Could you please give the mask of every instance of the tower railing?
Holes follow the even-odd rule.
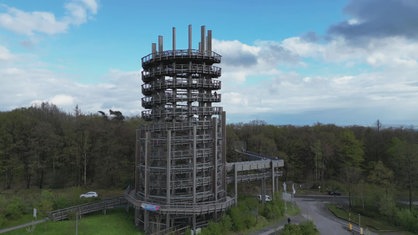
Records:
[[[202,53],[202,51],[194,49],[185,49],[181,50],[168,50],[160,52],[152,53],[149,54],[143,57],[141,60],[143,66],[156,61],[165,60],[175,59],[188,58],[200,59],[213,60],[214,63],[220,63],[221,59],[221,55],[215,52],[211,51],[206,51]]]
[[[175,89],[198,88],[202,88],[216,90],[221,89],[221,81],[217,80],[197,79],[193,79],[190,84],[187,80],[183,79],[182,80],[178,79],[175,81],[168,81],[162,80],[153,81],[149,83],[145,83],[141,85],[143,95],[148,95],[152,94],[152,92],[156,90]]]

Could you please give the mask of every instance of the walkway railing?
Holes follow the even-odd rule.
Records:
[[[88,203],[80,205],[78,205],[66,208],[53,211],[51,211],[48,215],[49,219],[53,221],[57,221],[61,220],[68,219],[71,214],[76,213],[78,214],[76,215],[82,215],[99,211],[103,211],[105,214],[107,209],[110,209],[122,207],[127,205],[127,201],[126,201],[125,197],[121,196],[115,198],[105,199],[101,201],[97,202]]]
[[[220,202],[201,203],[194,205],[189,203],[187,204],[164,205],[159,205],[160,207],[158,211],[162,213],[179,214],[177,215],[183,214],[185,215],[196,214],[196,215],[213,213],[214,212],[225,211],[231,207],[235,204],[235,198],[227,197],[226,201]],[[124,195],[128,202],[132,204],[136,208],[140,208],[143,202],[135,198],[135,196],[129,193]]]

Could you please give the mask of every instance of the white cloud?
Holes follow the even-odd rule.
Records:
[[[344,110],[344,115],[352,116],[340,117],[360,122],[367,118],[371,118],[370,123],[377,119],[388,120],[399,120],[403,115],[403,120],[417,120],[414,114],[410,110],[416,109],[413,101],[418,99],[418,84],[415,79],[418,72],[418,42],[400,37],[388,37],[380,39],[373,39],[361,47],[348,42],[343,38],[335,36],[332,40],[317,42],[307,41],[297,37],[292,37],[279,42],[267,42],[259,41],[253,45],[241,45],[239,41],[217,43],[215,49],[221,48],[223,58],[226,63],[221,64],[223,69],[222,105],[227,112],[234,115],[245,116],[275,115],[298,114],[302,116],[306,113],[321,110],[339,113]],[[247,67],[228,64],[230,54],[224,53],[231,53],[238,55],[248,53],[256,58],[256,62]],[[294,59],[291,67],[278,55],[273,53],[280,53]],[[268,53],[273,44],[282,49]],[[322,72],[325,66],[329,71]]]
[[[8,61],[13,59],[14,57],[7,48],[0,45],[0,61]]]
[[[0,26],[16,33],[27,35],[32,35],[36,33],[42,33],[50,35],[66,32],[71,25],[79,25],[86,22],[90,16],[95,15],[98,9],[98,3],[94,0],[72,0],[65,5],[66,13],[62,19],[57,19],[53,13],[40,11],[26,12],[19,9],[2,5],[2,8],[6,9],[6,13],[0,13]]]
[[[214,50],[222,55],[222,75],[220,79],[222,83],[222,103],[216,105],[223,106],[227,113],[245,117],[257,115],[262,119],[264,115],[274,115],[278,117],[288,114],[302,116],[309,121],[309,112],[325,112],[329,115],[339,110],[345,110],[344,115],[350,115],[353,121],[371,118],[370,124],[377,119],[386,120],[414,120],[418,121],[414,112],[418,95],[418,84],[415,77],[418,72],[418,42],[399,37],[373,39],[361,47],[352,44],[342,38],[335,37],[331,40],[318,42],[306,41],[299,37],[292,37],[279,42],[265,41],[257,41],[251,46],[238,41],[224,41],[214,40]],[[83,112],[92,113],[102,110],[106,112],[110,109],[119,110],[126,115],[139,115],[141,111],[140,100],[142,96],[140,92],[140,78],[139,71],[124,71],[113,69],[102,75],[102,80],[95,84],[81,84],[71,80],[71,75],[51,71],[37,56],[14,54],[5,47],[0,46],[0,104],[1,110],[10,110],[14,108],[28,106],[35,102],[48,101],[71,113],[77,103]],[[85,8],[85,13],[74,10],[73,18],[80,22],[88,19],[88,15],[97,11],[97,5],[88,5],[90,1],[77,1]],[[349,118],[341,115],[340,119]],[[315,119],[311,123],[322,120]]]
[[[96,14],[98,10],[98,2],[95,0],[81,0],[82,3],[88,8],[91,13]]]
[[[72,112],[77,104],[84,113],[94,113],[100,110],[104,110],[113,109],[120,110],[123,114],[131,116],[137,115],[141,112],[140,101],[141,96],[139,87],[140,79],[138,71],[128,72],[116,70],[111,70],[102,76],[102,81],[96,84],[81,84],[71,80],[71,75],[54,72],[48,69],[48,65],[38,62],[39,58],[32,56],[20,55],[11,53],[4,47],[1,51],[7,51],[7,57],[11,57],[15,59],[6,63],[0,63],[0,111],[6,111],[21,107],[28,107],[34,104],[39,104],[43,102],[53,103],[66,112]]]
[[[69,24],[73,24],[78,25],[85,23],[88,19],[89,13],[93,14],[93,15],[97,13],[98,7],[98,3],[94,0],[73,0],[65,5],[66,10],[67,8],[68,14],[66,20]]]
[[[414,41],[401,37],[387,37],[389,38],[377,39],[372,39],[367,45],[367,55],[365,55],[366,61],[368,63],[375,66],[383,66],[396,67],[400,66],[406,68],[417,68],[418,52],[418,42]]]
[[[60,107],[65,106],[73,106],[75,105],[74,101],[75,101],[74,97],[73,97],[69,95],[62,94],[58,94],[51,98],[50,101],[51,103],[55,104]]]

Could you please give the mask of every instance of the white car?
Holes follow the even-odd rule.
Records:
[[[271,197],[268,195],[264,195],[264,198],[265,202],[269,202],[272,201]],[[257,197],[259,201],[263,201],[263,195],[258,195],[258,197]]]
[[[91,191],[92,192],[88,192],[80,195],[80,198],[97,198],[98,196],[99,195],[95,192]]]

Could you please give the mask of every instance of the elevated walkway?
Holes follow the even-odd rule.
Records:
[[[83,215],[99,211],[101,211],[105,214],[107,209],[111,209],[123,207],[127,205],[126,197],[121,196],[119,197],[104,199],[100,201],[88,203],[74,206],[62,209],[51,211],[48,215],[49,219],[53,221],[57,221],[67,219],[71,216],[78,215]]]
[[[207,214],[221,211],[225,211],[233,205],[235,204],[235,198],[227,197],[228,198],[224,201],[212,203],[199,203],[194,205],[192,204],[158,205],[159,207],[158,211],[164,214],[170,213],[168,214],[185,215],[192,215],[192,214],[196,215]],[[142,205],[142,203],[146,203],[135,198],[135,191],[125,193],[125,197],[128,202],[136,208],[140,208]]]
[[[169,213],[169,214],[186,215],[194,214],[196,215],[212,213],[218,211],[225,211],[237,202],[237,183],[261,180],[272,179],[272,188],[276,187],[275,182],[276,182],[275,178],[282,176],[282,171],[280,170],[284,165],[284,161],[280,159],[268,157],[247,152],[238,152],[249,156],[250,161],[246,161],[226,163],[226,170],[228,174],[226,178],[227,183],[235,183],[235,197],[227,197],[225,201],[211,203],[183,204],[169,205],[159,204],[159,211],[164,214]],[[139,200],[135,197],[135,190],[125,192],[125,198],[134,208],[140,208],[142,204],[147,202]]]
[[[247,151],[243,151],[235,150],[237,152],[246,156],[247,156],[248,161],[232,162],[226,164],[227,178],[227,183],[234,183],[235,194],[235,198],[237,201],[238,193],[237,184],[242,182],[246,182],[258,180],[262,180],[261,189],[263,196],[266,192],[265,179],[271,179],[272,187],[271,185],[273,195],[275,190],[278,186],[278,177],[282,176],[281,168],[284,167],[284,160],[280,159],[276,157],[271,157],[258,154]]]

